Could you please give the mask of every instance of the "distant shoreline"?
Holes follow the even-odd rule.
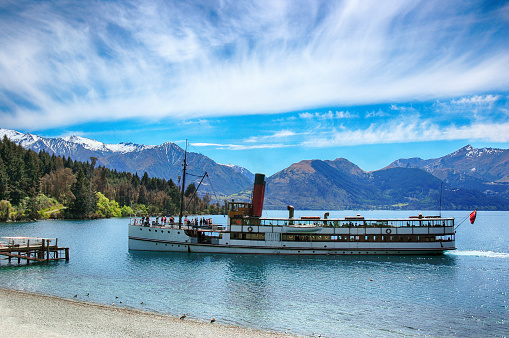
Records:
[[[105,336],[146,337],[270,337],[293,337],[285,334],[202,321],[195,319],[180,319],[174,316],[134,309],[106,305],[11,289],[0,288],[0,314],[2,318],[0,325],[0,337],[7,337],[21,336],[28,337],[42,336],[85,337]]]

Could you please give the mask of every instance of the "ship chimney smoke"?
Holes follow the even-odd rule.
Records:
[[[252,202],[252,215],[250,216],[257,217],[261,217],[263,209],[264,196],[265,188],[265,174],[255,174],[255,179],[253,191]]]

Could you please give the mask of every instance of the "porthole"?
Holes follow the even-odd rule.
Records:
[[[151,229],[147,229],[150,231],[151,231]]]

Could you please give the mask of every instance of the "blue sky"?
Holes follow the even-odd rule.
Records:
[[[509,148],[509,3],[501,1],[308,1],[41,1],[3,0],[0,4],[0,127],[50,137],[78,135],[108,143],[129,142],[144,144],[159,144],[170,141],[183,145],[186,138],[191,144],[190,150],[204,154],[218,162],[238,164],[252,171],[270,175],[300,160],[347,158],[365,170],[377,170],[402,157],[440,157],[468,144],[478,147]]]

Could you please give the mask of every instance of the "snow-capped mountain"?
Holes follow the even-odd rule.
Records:
[[[243,167],[237,165],[231,164],[223,164],[223,165],[231,168],[237,172],[242,174],[248,178],[251,182],[254,182],[255,175],[247,169]]]
[[[145,171],[152,177],[171,179],[178,184],[178,178],[181,174],[184,150],[172,142],[167,142],[160,145],[141,145],[130,143],[106,144],[95,140],[77,136],[71,136],[60,138],[47,138],[27,133],[23,134],[14,130],[0,129],[0,136],[3,140],[4,136],[27,149],[31,149],[37,152],[43,151],[60,156],[71,157],[72,159],[87,162],[92,157],[97,158],[97,164],[109,168],[138,174],[141,178]],[[202,193],[218,194],[220,198],[237,192],[251,185],[251,181],[239,170],[219,164],[204,155],[196,153],[188,153],[188,172],[197,175],[202,175],[207,171],[209,179],[204,180],[200,189]],[[190,177],[186,183],[191,183]],[[200,177],[194,180],[199,181]]]
[[[3,138],[5,136],[12,141],[22,146],[26,149],[32,149],[36,151],[44,150],[48,153],[60,155],[67,153],[65,156],[82,148],[91,151],[122,153],[126,153],[140,151],[157,147],[150,145],[138,145],[131,143],[107,144],[91,139],[78,136],[68,136],[61,138],[48,138],[42,137],[28,133],[24,134],[13,130],[5,129],[0,128],[0,137]]]
[[[419,158],[400,159],[392,163],[387,167],[395,167],[418,168],[425,170],[444,181],[454,186],[479,190],[489,194],[501,194],[509,197],[509,149],[485,148],[478,149],[468,145],[456,151],[440,158],[424,160]]]

